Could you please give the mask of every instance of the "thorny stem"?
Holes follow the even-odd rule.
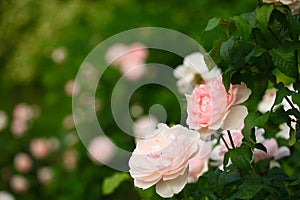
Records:
[[[285,99],[292,108],[292,109],[296,109],[292,102],[291,102],[289,98],[287,98],[287,96],[284,97]]]
[[[231,144],[232,148],[235,149],[235,147],[231,134],[230,130],[227,130],[227,134],[228,133]]]
[[[230,149],[224,138],[222,134],[220,135],[222,136],[220,136],[225,145],[228,150],[230,150]]]

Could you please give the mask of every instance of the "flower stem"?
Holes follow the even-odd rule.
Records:
[[[296,109],[292,102],[290,100],[287,96],[284,97],[285,99],[291,107],[292,109]]]
[[[227,130],[228,135],[231,143],[232,148],[235,149],[235,147],[231,134],[230,130]]]
[[[226,141],[223,136],[223,134],[220,135],[222,136],[220,136],[225,145],[228,150],[230,150],[230,149]]]

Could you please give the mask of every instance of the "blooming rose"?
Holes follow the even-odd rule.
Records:
[[[192,94],[186,98],[188,101],[187,106],[187,110],[188,114],[187,123],[191,129],[196,130],[201,133],[202,137],[209,136],[215,132],[220,129],[233,130],[237,130],[243,125],[244,119],[248,113],[247,108],[239,104],[247,100],[251,93],[251,90],[243,83],[240,85],[231,85],[228,94],[222,82],[222,77],[215,77],[211,79],[207,79],[205,83],[201,84],[193,90]]]
[[[264,3],[274,3],[278,5],[287,5],[291,10],[293,15],[295,15],[299,13],[300,9],[300,1],[298,0],[263,0]]]
[[[192,158],[187,162],[189,162],[188,177],[188,182],[191,183],[197,182],[198,178],[204,173],[208,171],[208,166],[209,156],[212,149],[212,144],[214,144],[210,141],[205,141],[199,140],[199,150],[197,154]]]
[[[156,192],[163,197],[171,197],[175,194],[179,193],[184,187],[188,179],[188,160],[192,158],[197,153],[198,149],[199,135],[195,132],[179,125],[176,125],[170,128],[164,124],[159,124],[152,137],[142,140],[138,140],[136,148],[133,152],[129,161],[130,173],[134,180],[135,186],[145,189],[150,187],[156,184]]]

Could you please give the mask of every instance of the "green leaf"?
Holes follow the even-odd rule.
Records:
[[[216,17],[212,18],[208,21],[207,27],[206,25],[205,31],[209,31],[214,29],[215,28],[219,25],[220,19],[218,18],[214,18]]]
[[[235,41],[233,38],[230,38],[230,39],[222,43],[221,47],[220,48],[220,54],[222,58],[222,59],[228,62],[231,60],[231,56],[233,48]]]
[[[294,104],[300,105],[300,93],[294,93],[292,96],[292,100]]]
[[[118,172],[116,173],[115,173],[111,176],[104,179],[102,187],[102,191],[104,195],[108,195],[114,192],[119,186],[122,182],[130,178],[128,174],[129,173],[124,173]]]
[[[287,96],[289,96],[293,94],[288,88],[280,86],[279,90],[276,92],[276,96],[273,107],[272,106],[272,110],[275,104],[276,105],[282,103],[283,99]]]
[[[267,150],[265,146],[261,143],[256,143],[255,146],[255,148],[259,149],[265,152],[266,154],[267,152]]]
[[[269,52],[271,56],[275,66],[284,74],[292,78],[296,78],[297,74],[296,62],[295,61],[294,52],[286,50],[287,49],[278,48],[280,49],[273,49]]]
[[[296,140],[296,132],[294,130],[290,129],[290,137],[287,142],[288,146],[293,146],[295,144]]]
[[[295,186],[300,184],[300,177],[299,177],[288,185],[292,186]]]
[[[264,5],[259,8],[256,9],[256,18],[258,25],[258,27],[262,29],[266,29],[268,26],[268,22],[269,24],[270,17],[274,8],[275,7],[271,4],[269,5]]]
[[[275,124],[281,124],[285,122],[288,124],[290,124],[290,118],[286,112],[281,105],[279,108],[276,108],[276,111],[271,113],[270,116],[270,120]]]
[[[241,177],[239,173],[235,171],[232,171],[227,173],[225,178],[226,184],[230,184],[234,182],[238,181],[242,178]]]
[[[252,159],[252,152],[250,148],[247,145],[243,144],[238,148],[229,150],[230,154],[230,157],[233,164],[238,168],[242,170],[247,170],[251,169],[250,163]]]
[[[252,29],[252,27],[248,24],[246,20],[245,21],[242,17],[238,16],[235,16],[233,19],[234,22],[237,29],[237,30],[241,36],[245,39],[248,39],[251,33]]]
[[[264,188],[264,185],[258,182],[250,180],[251,181],[246,181],[241,185],[239,187],[237,192],[232,195],[230,199],[250,199],[256,196],[256,194]]]
[[[255,46],[247,56],[246,55],[245,61],[247,62],[253,57],[258,57],[262,55],[265,51],[265,49]]]
[[[253,133],[252,130],[256,127],[262,127],[266,124],[269,119],[270,115],[270,113],[266,113],[262,115],[257,114],[259,113],[253,112],[255,113],[249,113],[246,117],[244,123],[245,121],[245,126],[242,132],[244,136],[246,141],[250,142],[250,144],[246,143],[252,147],[254,147],[255,143],[255,142],[252,138]]]

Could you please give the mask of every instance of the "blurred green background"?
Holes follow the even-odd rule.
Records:
[[[5,191],[11,194],[17,199],[151,199],[160,198],[152,192],[153,188],[144,192],[134,187],[131,179],[123,182],[115,192],[109,195],[103,195],[102,188],[103,179],[112,175],[115,171],[107,167],[98,165],[92,162],[87,155],[87,151],[77,138],[76,130],[72,124],[72,98],[66,94],[67,82],[75,78],[76,73],[87,54],[100,42],[119,32],[138,27],[153,26],[168,28],[179,31],[202,43],[208,51],[211,47],[215,36],[206,34],[201,40],[201,33],[210,18],[215,17],[228,17],[253,10],[256,5],[256,0],[230,0],[225,1],[215,0],[193,0],[188,1],[178,0],[157,1],[133,0],[105,0],[101,1],[91,0],[0,0],[0,77],[0,109],[7,117],[7,123],[0,132],[0,191]],[[103,120],[101,125],[111,132],[110,136],[116,144],[128,150],[134,150],[134,138],[121,136],[119,130],[115,125],[110,110],[110,96],[113,85],[121,75],[117,70],[113,69],[106,74],[101,83],[105,88],[96,94],[99,101],[99,114]],[[141,114],[147,114],[148,107],[155,103],[159,103],[163,105],[174,103],[174,96],[163,88],[157,91],[156,95],[150,96],[142,88],[137,91],[141,102],[135,102],[144,108]],[[21,136],[11,133],[14,119],[14,110],[19,103],[29,106],[33,115],[27,122],[28,127]],[[164,63],[174,67],[182,63],[182,59],[174,59],[171,55],[153,51],[146,61]],[[31,145],[33,140],[38,138],[46,140],[49,148],[54,147],[44,158],[38,158],[32,154]],[[21,172],[15,166],[16,155],[22,151],[31,158],[32,166],[25,172]],[[21,176],[26,180],[27,188],[21,190],[13,186],[12,180],[16,175]],[[41,181],[38,174],[45,166],[48,171],[49,181]],[[171,107],[168,111],[168,116],[172,116],[169,122],[176,122],[178,114]]]

